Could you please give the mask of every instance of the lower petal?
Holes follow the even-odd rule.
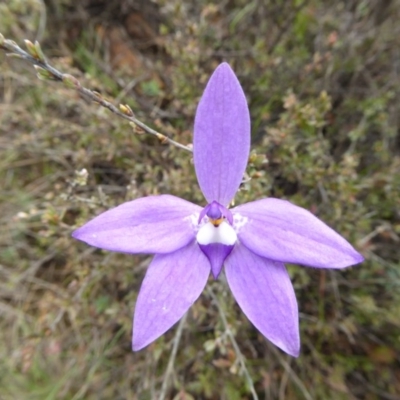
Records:
[[[210,263],[212,273],[215,279],[217,279],[222,269],[223,264],[225,259],[231,252],[234,247],[233,245],[230,246],[218,243],[213,243],[206,245],[200,245],[199,243],[200,248],[207,257]]]
[[[245,314],[258,330],[274,344],[287,353],[295,357],[299,355],[300,342],[298,320],[298,307],[293,287],[285,267],[282,263],[266,259],[253,253],[241,244],[237,244],[229,257],[225,260],[225,271],[228,283],[238,304]]]
[[[133,350],[137,351],[148,345],[162,335],[177,322],[197,299],[205,287],[210,271],[210,264],[206,257],[195,242],[194,242],[170,254],[160,254],[155,256],[148,269],[140,290],[136,304],[133,325]]]

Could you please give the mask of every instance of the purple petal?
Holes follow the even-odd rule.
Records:
[[[258,330],[274,344],[290,355],[298,357],[300,346],[297,303],[293,287],[284,264],[263,258],[249,251],[245,246],[238,244],[225,262],[225,272],[228,283],[238,304],[245,314]]]
[[[93,246],[108,250],[129,253],[168,253],[176,250],[188,244],[195,236],[194,226],[197,222],[198,215],[201,210],[200,207],[184,200],[170,195],[162,195],[160,196],[149,196],[125,203],[101,214],[80,228],[73,232],[72,236]]]
[[[200,187],[209,204],[214,200],[225,206],[232,200],[241,182],[248,160],[250,145],[250,116],[245,96],[239,82],[231,68],[227,63],[222,63],[214,72],[207,85],[197,109],[194,127],[194,162],[196,173]]]
[[[263,257],[278,261],[300,264],[322,268],[342,268],[362,262],[363,258],[345,239],[308,211],[287,201],[272,198],[268,198],[239,206],[232,210],[233,214],[240,214],[244,220],[249,219],[240,229],[238,235],[241,242],[249,249]]]
[[[223,264],[228,255],[230,254],[234,247],[233,245],[226,245],[219,243],[211,243],[213,244],[203,245],[199,244],[200,248],[207,257],[210,263],[212,273],[215,279],[217,279],[222,269]]]
[[[140,290],[136,304],[133,327],[133,350],[140,350],[155,340],[175,324],[185,313],[200,295],[206,284],[210,271],[210,263],[194,241],[193,242],[187,246],[173,253],[155,256],[148,269]]]

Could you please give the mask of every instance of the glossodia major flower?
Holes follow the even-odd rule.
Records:
[[[178,321],[201,294],[211,273],[217,279],[223,268],[230,288],[237,302],[247,317],[264,336],[288,354],[298,356],[300,347],[297,300],[284,263],[293,263],[320,268],[339,269],[362,262],[363,258],[345,239],[308,211],[284,200],[266,198],[227,209],[240,185],[248,159],[250,147],[250,117],[245,95],[235,74],[227,63],[222,63],[211,76],[197,109],[195,120],[193,148],[195,170],[200,187],[208,203],[202,207],[171,195],[150,196],[127,202],[98,216],[74,232],[72,236],[98,248],[125,253],[150,253],[155,255],[147,270],[136,303],[133,327],[133,350],[141,349],[159,337]]]

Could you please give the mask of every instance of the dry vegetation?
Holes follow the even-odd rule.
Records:
[[[250,375],[259,399],[390,400],[400,399],[400,23],[400,1],[241,0],[184,2],[180,0],[122,0],[114,3],[103,0],[11,0],[0,3],[0,33],[22,45],[24,39],[38,40],[52,64],[112,101],[129,104],[139,119],[184,144],[190,143],[195,108],[210,72],[224,59],[234,67],[247,95],[252,116],[253,153],[247,171],[251,179],[237,196],[236,203],[268,196],[283,197],[311,210],[341,233],[367,258],[363,265],[343,271],[324,271],[289,266],[298,298],[301,316],[302,353],[294,360],[273,347],[250,325],[235,303],[223,279],[209,282],[209,289],[192,308],[182,328],[177,356],[166,370],[176,338],[176,327],[139,354],[130,351],[132,311],[150,257],[118,254],[93,249],[70,238],[71,230],[113,205],[148,194],[170,193],[204,205],[188,152],[160,143],[155,137],[133,131],[128,123],[57,82],[38,81],[30,64],[0,52],[0,220],[0,400],[102,399],[127,400],[158,399],[163,386],[166,399],[253,399],[245,372]],[[84,168],[88,170],[88,179],[81,175]],[[239,363],[245,359],[245,371]]]

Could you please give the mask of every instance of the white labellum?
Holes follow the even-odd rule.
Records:
[[[199,230],[196,237],[197,241],[200,245],[208,245],[214,243],[219,243],[224,245],[231,246],[235,244],[237,237],[235,230],[225,220],[217,227],[210,222],[205,223]]]

